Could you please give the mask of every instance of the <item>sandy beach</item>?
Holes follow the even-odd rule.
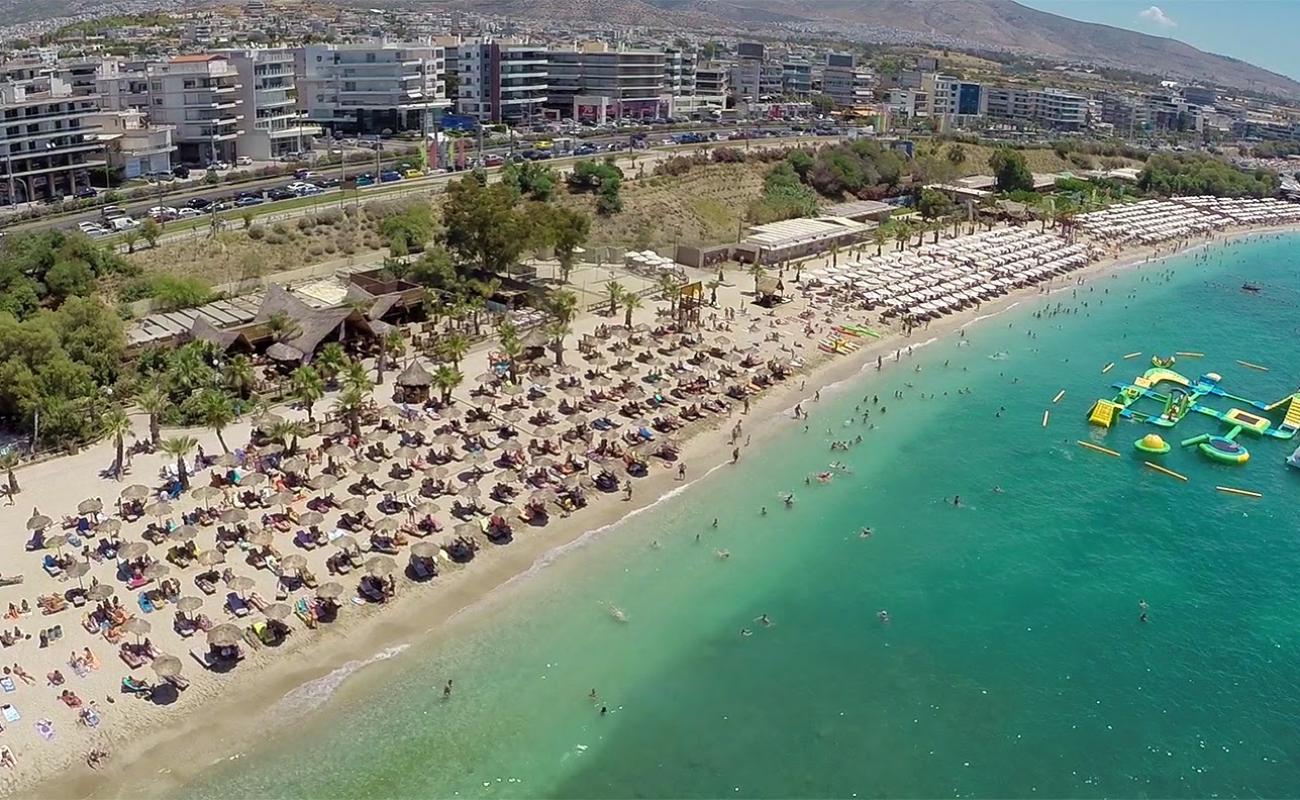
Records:
[[[412,639],[454,635],[459,626],[490,624],[492,609],[508,601],[512,581],[533,574],[558,552],[726,466],[732,459],[733,425],[741,423],[740,458],[761,458],[764,438],[794,422],[792,410],[797,403],[811,404],[820,390],[874,369],[879,356],[884,370],[899,369],[910,346],[952,335],[963,327],[1054,291],[1063,291],[1175,251],[1173,243],[1117,250],[1077,271],[940,318],[905,333],[896,322],[884,328],[877,312],[813,309],[801,292],[772,312],[750,304],[751,278],[733,272],[718,293],[719,308],[740,309],[726,333],[738,349],[764,345],[769,333],[780,333],[780,345],[803,365],[743,408],[738,402],[684,431],[677,462],[650,459],[650,474],[636,481],[630,500],[621,493],[592,493],[590,505],[569,517],[553,516],[545,527],[522,527],[508,546],[485,545],[470,564],[445,566],[431,582],[417,583],[399,577],[396,597],[383,605],[345,601],[336,621],[308,629],[291,617],[292,635],[280,646],[250,650],[242,663],[226,674],[202,670],[187,652],[203,645],[202,635],[186,639],[173,629],[171,607],[149,614],[149,637],[157,651],[181,657],[188,686],[172,703],[161,704],[122,693],[121,681],[127,674],[157,682],[150,667],[127,669],[115,647],[81,626],[82,608],[41,616],[36,597],[66,591],[72,583],[41,571],[39,553],[25,552],[26,524],[35,507],[58,523],[85,499],[101,497],[107,513],[123,487],[132,483],[156,484],[158,472],[171,461],[163,454],[136,456],[125,482],[99,476],[112,460],[112,444],[102,443],[77,454],[33,465],[17,472],[22,489],[13,506],[0,508],[0,521],[9,533],[0,544],[1,575],[24,574],[23,583],[0,587],[0,609],[27,600],[33,613],[3,622],[32,636],[0,651],[0,665],[19,664],[34,682],[18,679],[0,700],[17,710],[17,720],[4,719],[0,745],[11,748],[17,763],[13,769],[0,769],[0,795],[55,797],[111,797],[164,792],[206,766],[275,729],[265,713],[294,688],[336,673],[340,679],[395,645]],[[810,311],[820,334],[830,312],[836,322],[868,324],[884,335],[847,355],[828,355],[816,349],[816,336],[803,336],[801,315]],[[1178,244],[1181,250],[1238,236],[1290,230],[1296,226],[1236,228]],[[472,377],[487,368],[491,341],[473,349],[461,371]],[[584,314],[574,323],[573,341],[619,319]],[[277,578],[267,570],[241,570],[256,581],[253,591],[274,598]],[[247,442],[252,426],[244,419],[224,432],[228,443]],[[219,604],[224,588],[201,608],[215,622],[231,621]],[[303,553],[310,568],[325,580],[324,548]],[[212,431],[191,430],[210,454],[222,452]],[[79,671],[70,663],[88,647],[99,665]],[[642,310],[633,322],[656,325],[660,301]],[[183,582],[182,594],[192,594],[194,568],[170,573]],[[93,700],[98,723],[93,727],[77,722]],[[91,750],[107,752],[107,760],[95,770],[86,764]],[[40,648],[39,631],[61,626],[61,633]],[[136,539],[144,520],[123,526],[123,539]],[[59,698],[64,690],[75,692],[82,704],[75,709]],[[376,388],[375,400],[387,405],[391,383]],[[469,405],[469,382],[455,393],[459,403]],[[276,409],[286,417],[305,418],[298,410]],[[112,563],[95,567],[95,575],[109,575]],[[147,436],[144,418],[137,417],[137,434]],[[820,257],[802,265],[810,269],[831,259]],[[584,363],[571,346],[568,356],[575,365]],[[207,484],[207,470],[196,476],[195,486]],[[46,678],[57,670],[64,680],[56,685]],[[721,335],[706,324],[704,339]],[[686,465],[685,479],[678,479],[677,464]],[[338,578],[351,589],[356,576]],[[455,524],[444,518],[445,529],[443,540]],[[133,596],[119,588],[124,603]]]

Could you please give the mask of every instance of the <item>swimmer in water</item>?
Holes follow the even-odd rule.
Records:
[[[992,490],[995,494],[1002,494],[1004,489],[999,485],[995,485]]]
[[[747,628],[742,628],[740,631],[740,635],[743,637],[748,637],[752,635],[752,631]]]
[[[863,527],[860,531],[859,535],[861,539],[869,539],[872,535],[872,529],[869,527]]]
[[[656,550],[661,548],[661,543],[657,540],[653,540],[650,544],[650,548]]]
[[[877,617],[882,623],[887,624],[890,622],[890,616],[887,610],[883,610],[878,611]]]
[[[760,516],[766,516],[767,514],[767,510],[765,506],[762,506],[760,510]]]
[[[764,613],[754,620],[766,627],[770,627],[772,623],[768,615]]]
[[[794,497],[793,493],[784,493],[782,498],[784,505],[788,508],[792,507],[794,502]]]
[[[715,551],[716,557],[720,560],[727,560],[730,556],[730,552],[724,549],[720,549]]]

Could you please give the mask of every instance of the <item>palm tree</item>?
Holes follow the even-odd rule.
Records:
[[[303,424],[295,420],[286,420],[282,419],[272,424],[265,432],[268,437],[284,446],[289,454],[295,453],[298,446],[298,438],[303,432]]]
[[[122,408],[114,406],[102,414],[100,420],[102,430],[105,436],[110,438],[114,441],[115,449],[114,475],[117,480],[121,481],[124,475],[125,465],[125,459],[124,444],[125,438],[132,430],[130,418]]]
[[[311,365],[301,365],[290,376],[290,392],[296,402],[306,411],[309,421],[314,421],[313,413],[314,403],[323,397],[325,389],[324,382],[316,368]]]
[[[674,277],[666,273],[660,275],[659,282],[659,287],[662,297],[669,302],[669,310],[670,314],[675,314],[677,309],[677,302],[681,294],[681,289],[680,285]]]
[[[128,249],[128,254],[133,254],[135,245],[139,241],[140,237],[139,232],[133,229],[128,229],[121,234],[121,241],[127,245]]]
[[[284,311],[278,311],[270,314],[265,323],[268,332],[274,341],[283,342],[296,336],[301,332],[301,325]]]
[[[363,395],[367,395],[373,390],[374,384],[371,380],[367,371],[362,363],[358,361],[350,361],[345,368],[342,375],[342,382],[345,389],[355,389]]]
[[[759,292],[759,286],[760,282],[767,272],[764,266],[757,261],[751,265],[747,271],[754,280],[754,292],[757,296]]]
[[[564,343],[565,338],[573,332],[569,324],[557,318],[546,325],[545,332],[550,341],[550,345],[557,365],[563,365]]]
[[[380,339],[378,356],[376,360],[376,384],[382,384],[384,371],[389,358],[399,359],[405,350],[405,341],[399,329],[392,329]]]
[[[548,304],[550,312],[560,321],[567,325],[572,322],[576,315],[578,301],[577,297],[573,292],[566,290],[554,291],[550,296]]]
[[[878,258],[882,254],[883,246],[889,237],[889,230],[883,225],[878,225],[873,232],[873,238],[877,246],[877,254]]]
[[[234,405],[229,395],[222,391],[215,389],[205,389],[196,397],[198,416],[203,424],[213,429],[224,453],[230,452],[223,436],[223,431],[236,417]]]
[[[911,226],[909,222],[900,220],[896,222],[893,231],[893,235],[898,245],[897,249],[902,250],[910,238],[911,232]]]
[[[638,294],[629,292],[623,296],[622,301],[625,313],[625,319],[624,323],[626,327],[631,328],[634,311],[643,307],[643,304]]]
[[[347,386],[339,395],[334,404],[335,413],[345,418],[348,424],[351,435],[359,437],[361,433],[360,426],[360,412],[365,408],[367,400],[365,392],[356,386]]]
[[[517,368],[518,360],[522,354],[523,347],[517,326],[512,320],[505,319],[498,326],[498,335],[501,351],[506,356],[510,379],[513,384],[517,379]],[[458,368],[458,364],[453,364],[453,368]]]
[[[164,440],[160,446],[163,452],[176,458],[176,466],[178,477],[183,488],[188,490],[190,486],[189,475],[184,459],[197,448],[198,442],[193,436],[178,436]]]
[[[313,359],[314,364],[326,382],[333,382],[336,378],[347,366],[350,360],[339,342],[329,342],[323,346]]]
[[[460,332],[451,332],[438,339],[435,348],[436,355],[442,360],[450,362],[458,370],[461,361],[468,353],[471,346],[469,337]]]
[[[611,280],[607,284],[608,297],[610,304],[609,316],[614,316],[626,292],[625,288],[617,280]]]
[[[433,383],[440,390],[442,403],[446,404],[450,402],[452,391],[458,387],[463,380],[463,374],[453,367],[446,365],[440,365],[434,373],[433,378]]]
[[[160,433],[160,424],[162,415],[166,413],[171,404],[170,398],[160,385],[152,383],[137,395],[136,402],[140,409],[148,415],[150,442],[156,448],[161,440]]]
[[[256,375],[251,361],[247,356],[240,354],[232,357],[226,366],[225,373],[225,381],[228,388],[235,392],[238,397],[247,398],[252,391],[256,383]]]

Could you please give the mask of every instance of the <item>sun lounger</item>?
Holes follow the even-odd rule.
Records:
[[[251,613],[251,610],[245,601],[235,593],[233,592],[227,594],[226,603],[226,607],[231,613],[237,617],[244,617]]]
[[[152,613],[157,610],[147,593],[141,593],[138,597],[138,604],[143,613],[147,614]]]
[[[46,554],[42,561],[42,567],[46,573],[53,577],[61,575],[63,571],[52,554]]]

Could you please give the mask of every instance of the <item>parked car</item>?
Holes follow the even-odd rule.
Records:
[[[77,191],[75,196],[79,199],[91,199],[97,196],[97,190],[92,187],[86,186],[88,187],[83,187]]]
[[[490,167],[503,165],[505,160],[504,157],[498,154],[489,154],[484,157],[483,161],[484,165]]]
[[[208,170],[221,171],[229,170],[231,166],[228,162],[222,161],[213,161],[206,165]]]
[[[105,232],[103,226],[98,223],[89,221],[83,221],[77,226],[80,231],[88,235],[96,235],[96,231],[101,234]]]
[[[253,164],[253,160],[248,156],[238,156],[236,159],[236,164],[240,166],[249,166]]]
[[[180,179],[189,179],[191,171],[189,167],[184,165],[179,165],[173,169],[173,175]]]

